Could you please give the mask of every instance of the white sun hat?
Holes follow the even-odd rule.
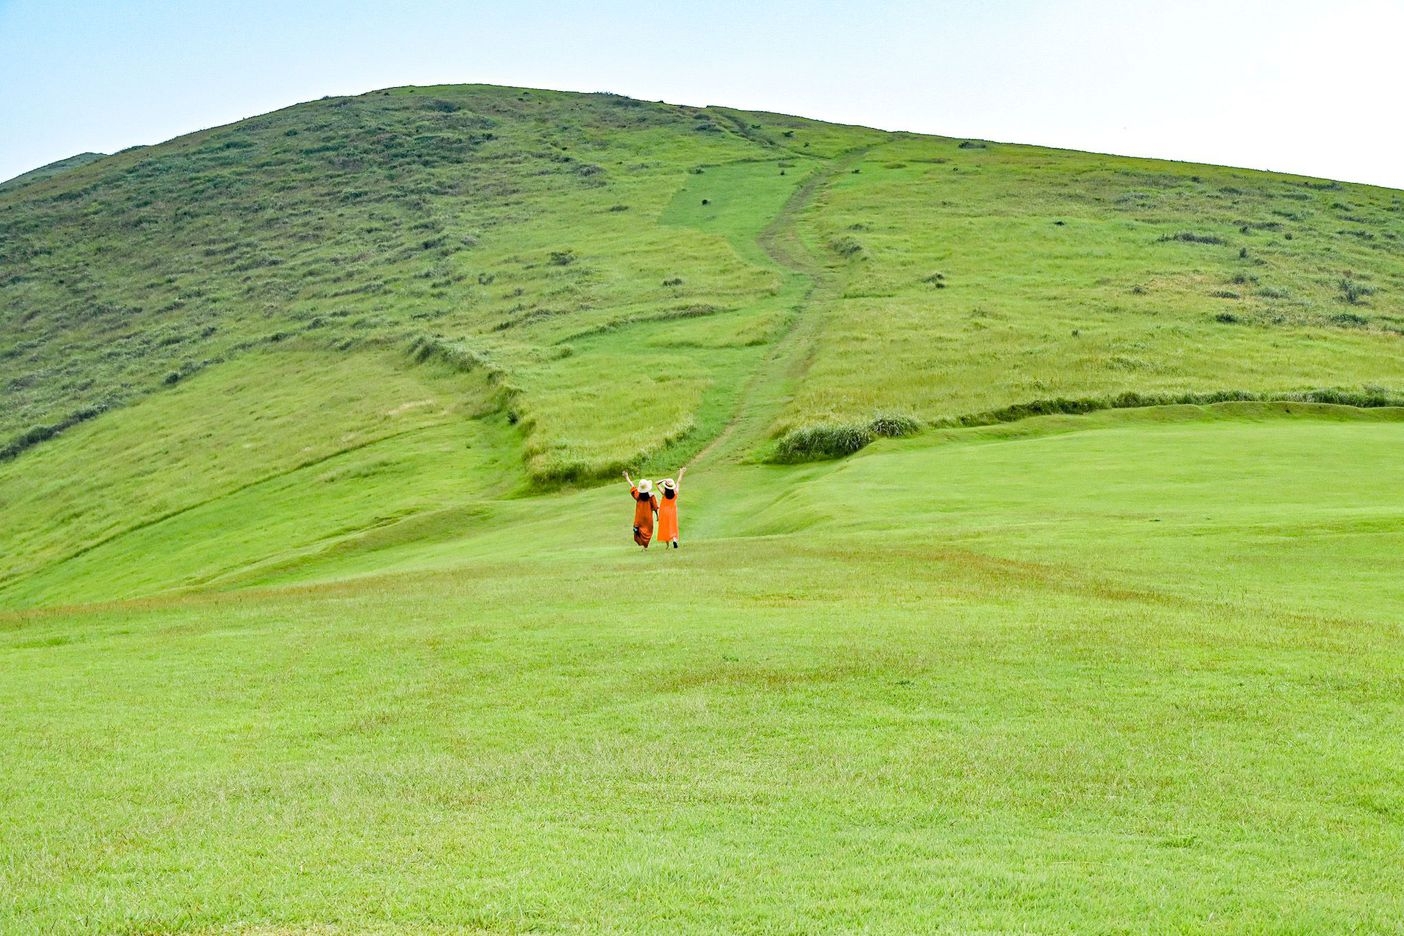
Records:
[[[666,490],[672,490],[676,488],[676,484],[673,478],[667,478],[660,482],[662,488]]]
[[[637,483],[637,488],[640,493],[646,494],[651,492],[653,486],[651,481],[646,479],[642,479]]]

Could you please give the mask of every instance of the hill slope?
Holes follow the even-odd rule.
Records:
[[[36,182],[51,178],[68,170],[105,158],[105,154],[89,152],[79,154],[53,162],[13,177],[0,183],[0,192],[17,189]]]
[[[6,380],[0,489],[12,541],[0,588],[113,540],[182,523],[273,478],[297,478],[309,461],[356,456],[373,413],[430,413],[480,440],[482,472],[443,454],[423,478],[458,478],[459,487],[388,511],[370,507],[410,471],[394,447],[384,456],[397,470],[349,480],[350,501],[323,505],[320,486],[297,488],[311,519],[289,540],[232,533],[244,544],[148,585],[206,583],[410,516],[552,484],[614,476],[625,466],[664,474],[694,456],[736,461],[781,452],[842,452],[865,442],[875,421],[887,430],[1120,403],[1278,397],[1336,388],[1320,399],[1388,404],[1404,384],[1404,199],[1399,192],[1259,173],[867,130],[773,115],[640,102],[620,97],[466,86],[398,89],[308,104],[111,157],[0,194],[0,354]],[[240,415],[241,388],[269,388],[271,404]],[[256,515],[244,509],[228,519],[239,530]]]

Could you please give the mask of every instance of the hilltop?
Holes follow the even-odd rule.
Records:
[[[16,189],[57,175],[65,171],[105,158],[106,154],[91,152],[86,152],[53,162],[0,182],[0,192]]]
[[[486,87],[405,88],[319,101],[70,168],[0,194],[0,354],[9,376],[0,431],[10,448],[186,379],[210,365],[289,342],[344,354],[370,347],[432,347],[492,370],[522,427],[531,475],[541,480],[597,476],[717,432],[736,403],[732,389],[801,318],[806,319],[805,382],[767,427],[776,432],[817,423],[861,423],[891,411],[927,420],[954,419],[1042,399],[1140,392],[1282,392],[1323,387],[1400,386],[1403,196],[1390,190],[1260,173],[840,127],[794,118],[585,95]]]

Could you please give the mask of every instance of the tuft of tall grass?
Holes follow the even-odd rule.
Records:
[[[865,423],[827,423],[803,426],[789,431],[778,440],[772,460],[779,463],[792,463],[841,458],[859,451],[880,437],[901,437],[913,435],[921,431],[922,423],[913,415],[900,413],[884,413]]]
[[[1221,245],[1225,243],[1224,239],[1215,235],[1185,231],[1173,234],[1165,235],[1159,238],[1160,243],[1173,241],[1213,245]]]
[[[1349,304],[1358,304],[1365,298],[1373,294],[1375,290],[1371,287],[1347,276],[1341,278],[1338,284],[1342,298]]]
[[[792,463],[839,458],[855,453],[870,444],[876,437],[869,426],[856,424],[821,424],[799,427],[787,433],[778,441],[773,460],[779,463]]]

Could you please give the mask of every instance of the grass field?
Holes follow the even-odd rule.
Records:
[[[1404,933],[1404,482],[1404,194],[1314,179],[833,126],[786,116],[465,85],[329,98],[163,144],[57,164],[0,190],[0,889],[0,933],[234,934],[595,933]],[[685,465],[681,550],[633,547],[623,469],[659,479]]]
[[[277,586],[2,616],[0,926],[5,932],[1398,932],[1404,924],[1398,845],[1404,828],[1403,503],[1392,477],[1404,450],[1397,412],[1231,406],[1061,417],[876,446],[846,462],[798,468],[730,467],[688,476],[682,550],[641,552],[628,545],[624,486],[498,503],[491,521],[439,538],[409,538],[276,572]]]

